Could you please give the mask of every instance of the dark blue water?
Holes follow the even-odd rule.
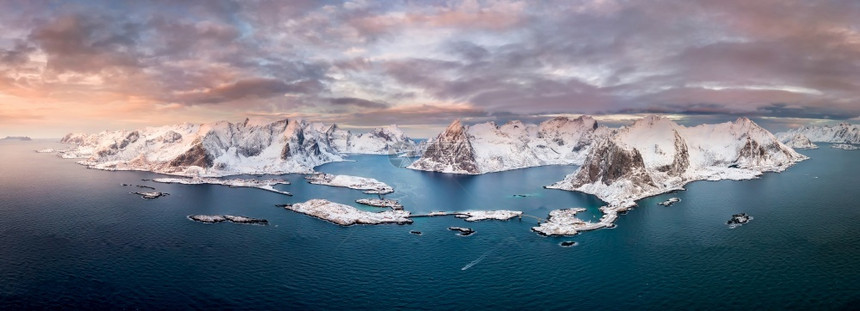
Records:
[[[521,308],[560,309],[763,309],[855,309],[860,307],[860,197],[860,153],[824,148],[803,152],[813,158],[784,172],[749,181],[695,182],[686,191],[642,200],[639,207],[619,219],[617,229],[588,232],[572,238],[546,238],[528,231],[536,219],[468,223],[452,218],[422,218],[411,225],[356,226],[345,228],[273,206],[320,197],[347,204],[366,195],[354,190],[305,184],[299,175],[285,176],[295,184],[279,186],[295,194],[294,198],[255,189],[159,184],[139,181],[155,173],[94,171],[56,157],[31,150],[56,145],[45,141],[0,143],[0,309],[43,308],[139,308],[366,309],[393,308],[412,309]],[[477,209],[516,209],[542,218],[552,209],[580,206],[590,208],[584,217],[598,217],[600,201],[589,195],[541,188],[576,169],[569,166],[543,167],[476,176],[454,176],[399,169],[387,156],[354,156],[355,161],[321,166],[320,171],[372,177],[385,181],[397,190],[388,197],[400,199],[411,212]],[[240,214],[268,219],[271,225],[201,224],[186,220],[186,214]],[[141,200],[120,183],[147,184],[172,194],[157,200]],[[723,223],[736,212],[747,212],[755,218],[751,223],[731,230]],[[445,227],[470,226],[478,232],[470,237],[459,237]],[[655,204],[673,195],[684,200],[668,208]],[[564,249],[557,244],[567,239],[580,245]],[[424,232],[420,237],[409,233],[410,229]],[[525,198],[513,198],[512,194],[530,194]]]

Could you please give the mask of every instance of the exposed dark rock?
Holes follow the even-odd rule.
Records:
[[[562,241],[559,245],[563,247],[569,247],[576,246],[578,243],[574,241]]]
[[[132,194],[135,194],[140,196],[141,198],[149,200],[152,199],[156,199],[165,196],[169,195],[169,193],[153,191],[151,192],[132,192]]]
[[[474,234],[475,232],[474,230],[470,228],[460,227],[448,227],[448,230],[454,231],[458,231],[459,232],[458,235],[463,236],[468,236]]]
[[[446,167],[450,166],[453,170],[467,173],[476,174],[480,173],[474,158],[474,152],[465,131],[465,127],[457,119],[428,146],[420,160],[416,161],[413,165],[417,169],[433,171],[441,171]],[[423,159],[429,159],[425,162]]]
[[[586,159],[584,164],[576,174],[573,181],[573,187],[577,187],[599,181],[607,185],[611,184],[617,180],[621,179],[630,180],[633,184],[655,186],[651,176],[647,173],[643,159],[641,155],[637,149],[627,150],[619,146],[611,139],[605,139],[594,146],[592,151]]]
[[[188,166],[211,167],[213,166],[214,159],[206,150],[201,143],[197,143],[187,151],[180,155],[170,162],[170,166]]]
[[[689,151],[686,143],[676,130],[673,129],[674,135],[674,141],[675,155],[672,164],[656,168],[658,171],[665,172],[671,176],[681,176],[686,171],[689,166]]]

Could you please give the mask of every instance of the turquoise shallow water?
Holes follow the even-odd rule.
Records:
[[[31,150],[56,145],[48,141],[0,142],[0,309],[43,308],[134,308],[361,309],[402,308],[411,309],[520,308],[563,309],[746,309],[773,308],[856,309],[860,302],[860,204],[857,184],[860,180],[860,153],[827,148],[801,152],[813,157],[780,174],[767,174],[754,181],[693,182],[682,192],[644,199],[638,208],[620,218],[615,229],[590,232],[571,238],[547,238],[530,232],[534,219],[469,223],[453,218],[421,218],[411,225],[356,226],[345,228],[273,206],[320,197],[345,204],[369,195],[348,189],[309,185],[299,175],[286,175],[294,184],[278,187],[295,193],[294,198],[255,189],[161,184],[140,181],[157,175],[143,172],[110,172],[91,170],[48,154],[37,154]],[[386,156],[353,156],[355,161],[322,165],[319,171],[372,177],[385,181],[397,190],[391,195],[413,212],[478,209],[515,209],[542,218],[552,209],[580,206],[590,209],[582,217],[597,219],[601,202],[592,196],[542,188],[576,169],[572,166],[543,167],[476,176],[454,176],[401,169]],[[240,214],[269,219],[270,226],[195,223],[184,218],[188,214]],[[141,200],[120,183],[146,184],[172,194],[158,200]],[[724,222],[736,212],[745,212],[755,217],[752,223],[730,230]],[[478,232],[462,238],[445,229],[449,226],[469,226]],[[674,195],[684,200],[668,208],[655,204]],[[578,246],[563,249],[557,243],[567,240],[578,241]],[[410,229],[424,232],[420,237],[409,233]],[[529,194],[517,199],[512,194]]]

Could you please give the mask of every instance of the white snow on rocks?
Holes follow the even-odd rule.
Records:
[[[619,212],[635,205],[636,200],[680,189],[687,183],[698,180],[718,180],[727,179],[738,180],[755,178],[768,171],[779,172],[807,158],[781,143],[776,137],[747,118],[740,118],[733,122],[685,127],[665,118],[654,116],[648,116],[594,143],[583,165],[575,172],[548,188],[578,191],[595,195],[609,204],[600,209],[605,213],[599,224],[579,224],[566,214],[561,215],[565,221],[551,221],[534,230],[548,235],[554,232],[561,234],[608,226]]]
[[[459,174],[479,174],[545,165],[581,164],[594,138],[609,133],[607,127],[599,127],[593,118],[585,116],[574,119],[561,117],[548,120],[538,125],[512,121],[500,126],[490,122],[467,126],[456,120],[429,143],[421,158],[410,165],[409,169]]]
[[[44,149],[40,149],[34,151],[37,153],[52,153],[56,152],[56,150],[52,148],[46,148]]]
[[[717,124],[706,124],[693,127],[681,126],[666,118],[649,115],[630,126],[621,128],[612,135],[595,143],[583,165],[575,172],[548,188],[578,191],[596,195],[611,206],[630,206],[639,199],[683,188],[686,183],[697,180],[718,180],[727,179],[738,180],[755,178],[768,171],[779,172],[807,158],[779,142],[776,137],[747,118],[740,118],[736,121]]]
[[[267,225],[268,221],[265,219],[261,219],[242,216],[228,215],[190,215],[186,217],[193,221],[205,223],[217,223],[229,221],[230,222],[242,224],[250,224]]]
[[[523,212],[522,211],[502,210],[488,210],[484,211],[472,211],[458,212],[455,217],[464,219],[465,221],[472,222],[486,220],[508,220],[515,217],[521,216]]]
[[[605,206],[601,208],[603,215],[598,222],[586,222],[576,217],[576,214],[587,209],[581,208],[575,208],[555,210],[550,212],[547,221],[540,224],[536,227],[531,229],[540,234],[548,236],[570,236],[578,234],[580,232],[615,227],[614,223],[618,216],[618,213],[628,210],[629,206],[625,207],[617,206],[615,207]]]
[[[257,180],[253,179],[225,179],[201,177],[185,178],[180,178],[166,177],[164,178],[156,178],[152,179],[153,182],[182,184],[191,185],[208,184],[229,186],[230,187],[244,187],[255,188],[277,193],[291,196],[292,194],[286,191],[276,189],[272,186],[282,184],[290,184],[288,180],[276,179]]]
[[[846,150],[856,150],[860,149],[858,146],[849,144],[835,144],[831,145],[831,148]]]
[[[404,224],[413,223],[409,216],[411,212],[399,210],[389,210],[381,212],[371,212],[363,211],[351,206],[332,202],[322,199],[314,199],[305,202],[285,205],[284,208],[300,213],[319,218],[339,225],[346,226],[357,224],[380,224],[389,223]]]
[[[267,174],[310,173],[318,165],[343,160],[343,153],[373,153],[404,152],[413,148],[414,143],[395,126],[375,130],[368,133],[356,135],[339,129],[335,126],[286,119],[270,123],[247,120],[241,123],[219,122],[203,124],[185,124],[120,131],[107,131],[95,134],[72,133],[65,136],[60,142],[76,145],[60,154],[62,158],[84,159],[78,163],[92,168],[110,170],[141,170],[173,175],[211,177],[244,174]]]
[[[365,198],[356,200],[356,204],[357,203],[370,206],[378,207],[389,208],[396,210],[402,210],[403,206],[396,200],[390,199],[377,199],[375,198],[371,199]]]
[[[782,137],[781,141],[786,145],[792,148],[797,149],[816,149],[819,147],[813,143],[809,138],[804,135],[800,133],[796,133],[790,136]]]
[[[370,178],[346,175],[337,175],[322,173],[318,173],[304,177],[312,184],[323,185],[337,187],[344,187],[352,189],[361,190],[365,193],[370,194],[386,194],[394,192],[393,188],[386,184],[375,179]]]
[[[808,138],[812,142],[842,143],[855,144],[860,144],[860,125],[848,123],[842,123],[834,125],[824,125],[822,126],[810,125],[797,128],[777,134],[781,139],[789,139],[797,134],[801,134]]]

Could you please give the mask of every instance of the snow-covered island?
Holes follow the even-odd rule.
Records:
[[[37,153],[52,153],[56,152],[56,150],[52,148],[46,148],[42,149],[38,149],[34,151]]]
[[[847,144],[835,144],[831,145],[831,148],[846,150],[856,150],[860,149],[857,145]]]
[[[352,189],[361,190],[367,194],[386,194],[394,192],[393,188],[386,184],[375,179],[370,178],[346,175],[337,175],[322,173],[317,173],[304,177],[310,184],[323,185],[337,187],[343,187]]]
[[[243,216],[227,215],[190,215],[186,217],[193,221],[205,223],[217,223],[229,221],[230,222],[242,224],[249,224],[268,225],[268,220],[248,217]]]
[[[413,223],[409,216],[411,212],[400,210],[388,210],[381,212],[373,212],[363,211],[351,206],[332,202],[322,199],[314,199],[302,203],[286,204],[283,208],[318,218],[343,226],[348,226],[358,224],[382,224],[387,223],[406,224]]]
[[[404,152],[415,149],[415,143],[394,126],[376,129],[368,133],[354,134],[332,125],[284,119],[276,122],[266,122],[247,119],[241,123],[220,122],[201,124],[189,123],[133,130],[107,131],[95,134],[70,133],[60,141],[74,146],[60,153],[60,157],[81,159],[78,163],[95,169],[112,170],[139,170],[179,176],[217,177],[244,174],[268,174],[311,173],[316,166],[330,162],[343,161],[347,153],[387,154]]]
[[[473,222],[485,220],[508,220],[512,218],[521,216],[523,212],[522,211],[502,210],[487,210],[485,211],[471,211],[459,212],[455,214],[455,217],[463,219],[469,222]]]
[[[576,217],[577,213],[587,210],[583,208],[575,208],[555,210],[551,211],[546,222],[540,223],[537,227],[533,227],[532,231],[548,236],[573,236],[580,232],[615,227],[614,222],[617,218],[618,212],[627,210],[627,207],[618,207],[612,208],[605,206],[600,208],[604,214],[598,222],[586,222]]]
[[[389,199],[384,199],[370,198],[372,199],[365,198],[356,200],[356,204],[357,203],[370,206],[378,207],[389,208],[396,210],[402,210],[403,206],[397,200]]]
[[[667,207],[672,205],[676,203],[681,201],[681,199],[676,197],[672,197],[662,202],[658,203],[658,205],[667,206]]]
[[[153,182],[164,183],[170,183],[192,185],[206,184],[221,185],[232,187],[244,187],[255,188],[286,195],[291,196],[293,195],[289,192],[276,189],[272,186],[282,184],[290,184],[289,181],[281,179],[267,179],[263,180],[249,179],[231,179],[209,178],[204,177],[182,178],[165,177],[163,178],[156,178],[152,179]]]
[[[717,124],[705,124],[693,127],[682,126],[668,119],[656,116],[649,116],[637,121],[633,125],[620,128],[604,139],[594,143],[583,165],[575,172],[547,188],[578,191],[595,195],[608,204],[600,209],[605,213],[600,223],[607,227],[617,217],[617,213],[636,205],[636,200],[680,189],[687,183],[698,180],[740,180],[757,178],[764,172],[779,172],[807,158],[782,143],[772,134],[746,118],[739,118],[735,121]],[[551,221],[537,231],[542,233],[565,232],[553,226],[555,222]],[[576,222],[570,222],[572,232],[578,231]]]
[[[156,191],[148,191],[146,192],[131,192],[131,194],[134,194],[139,196],[143,199],[149,200],[158,198],[169,195],[169,193]]]

